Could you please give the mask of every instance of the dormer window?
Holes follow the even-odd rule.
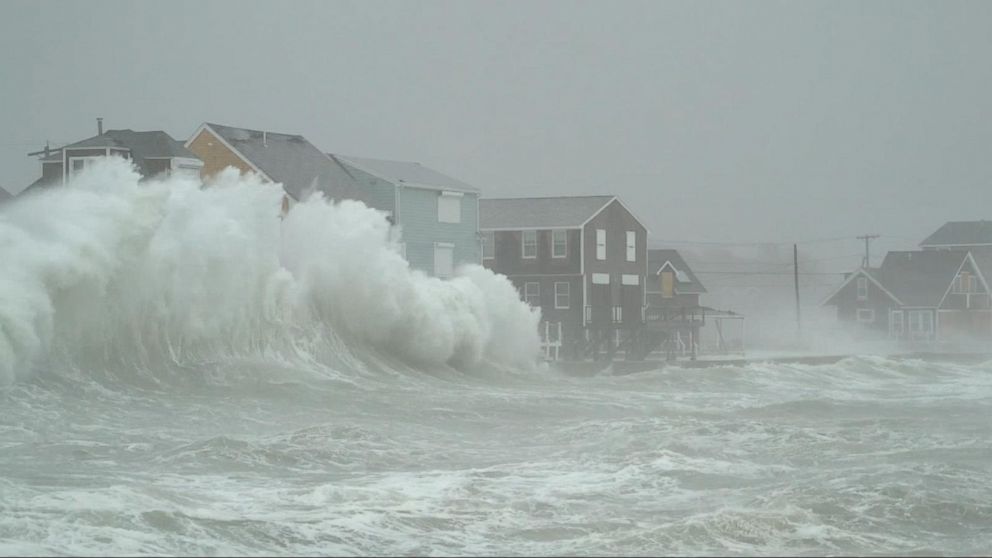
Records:
[[[88,156],[84,157],[69,157],[69,174],[70,178],[74,176],[93,165],[101,156]]]

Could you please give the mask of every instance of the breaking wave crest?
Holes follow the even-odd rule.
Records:
[[[95,365],[152,367],[258,353],[332,361],[352,346],[363,346],[418,368],[446,365],[465,370],[485,364],[516,368],[532,367],[538,354],[537,313],[521,302],[510,281],[477,265],[461,266],[451,280],[440,280],[410,268],[398,249],[399,236],[382,213],[355,201],[330,202],[317,195],[294,206],[284,219],[279,218],[282,189],[228,168],[205,187],[196,178],[176,177],[139,183],[139,176],[125,161],[111,159],[87,169],[70,186],[23,196],[0,210],[0,384],[14,381],[38,369],[71,366],[90,369]]]

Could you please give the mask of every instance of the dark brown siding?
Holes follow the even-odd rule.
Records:
[[[610,274],[609,297],[608,306],[624,305],[623,315],[625,323],[640,319],[646,275],[647,247],[647,230],[618,201],[614,201],[591,220],[584,228],[584,265],[589,287],[606,287],[591,284],[593,273],[605,273]],[[596,260],[596,229],[604,229],[606,233],[606,260]],[[636,235],[636,257],[634,262],[626,261],[626,231],[634,231]],[[639,286],[622,286],[622,278],[625,274],[639,276]],[[589,304],[594,306],[603,303],[598,297],[594,303],[591,298]],[[593,308],[592,313],[597,315],[597,309]]]
[[[581,269],[580,258],[581,251],[580,238],[580,230],[567,230],[567,252],[565,258],[552,258],[552,241],[553,235],[551,230],[537,230],[537,259],[523,259],[522,254],[522,231],[494,231],[495,260],[486,260],[487,267],[506,275],[533,274],[550,275],[579,274]]]

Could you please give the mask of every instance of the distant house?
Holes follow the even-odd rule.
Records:
[[[457,266],[464,263],[480,264],[481,252],[479,229],[479,190],[470,185],[417,163],[328,154],[331,158],[342,165],[363,188],[376,206],[390,211],[395,225],[400,226],[404,253],[411,266],[439,277],[450,277]]]
[[[548,358],[577,358],[605,351],[611,355],[618,350],[635,348],[643,325],[647,266],[647,229],[616,196],[579,196],[573,197],[486,199],[480,201],[480,225],[483,235],[483,265],[508,277],[520,291],[522,299],[542,311],[541,332]]]
[[[838,317],[841,321],[859,325],[865,332],[874,332],[876,336],[918,342],[950,342],[992,340],[992,316],[989,286],[975,257],[969,251],[955,250],[889,251],[879,268],[861,269],[851,274],[823,304],[837,307]]]
[[[966,250],[971,252],[985,278],[992,281],[992,221],[982,220],[978,221],[947,222],[919,244],[925,250]]]
[[[327,198],[336,200],[351,199],[364,202],[368,206],[388,212],[391,208],[376,204],[366,189],[362,188],[346,168],[339,162],[318,149],[303,136],[228,126],[211,123],[203,123],[184,145],[204,162],[200,173],[205,179],[229,167],[234,167],[245,173],[255,173],[267,182],[281,183],[285,191],[283,206],[284,212],[294,203],[305,199],[314,192],[322,192]]]
[[[163,131],[135,131],[126,129],[101,132],[95,136],[55,149],[50,149],[30,154],[40,156],[42,175],[24,191],[51,186],[63,185],[70,181],[75,174],[86,168],[101,157],[118,156],[131,160],[144,179],[174,173],[197,174],[203,165],[202,161],[179,142]]]
[[[648,271],[646,285],[647,308],[645,318],[647,323],[669,331],[673,341],[680,345],[686,345],[690,351],[698,344],[699,330],[704,323],[705,313],[698,299],[707,290],[676,249],[648,249]]]

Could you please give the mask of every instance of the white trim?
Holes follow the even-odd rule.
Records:
[[[856,300],[860,302],[861,301],[868,301],[869,286],[870,284],[867,277],[862,276],[858,278],[856,284]],[[861,292],[862,288],[863,283],[864,292],[863,297]]]
[[[523,301],[528,304],[530,304],[529,300],[528,290],[528,286],[532,285],[536,286],[537,290],[535,295],[537,299],[537,304],[531,306],[535,308],[541,308],[541,303],[540,282],[533,281],[529,282],[525,282],[524,285]]]
[[[595,257],[597,261],[607,261],[607,247],[608,241],[607,230],[596,228],[596,253]],[[602,237],[602,256],[600,253],[600,237]]]
[[[637,262],[637,243],[636,239],[637,235],[636,231],[625,230],[625,262]],[[633,254],[633,258],[631,258],[631,253]]]
[[[537,259],[538,253],[538,235],[536,230],[534,231],[521,231],[521,259]],[[526,254],[526,232],[534,232],[534,253],[531,257]]]
[[[992,243],[964,243],[960,244],[920,244],[919,246],[922,248],[945,249],[953,249],[959,247],[985,247],[992,246]]]
[[[904,304],[869,273],[867,273],[863,267],[854,272],[833,292],[820,303],[820,306],[825,306],[828,302],[848,285],[855,278],[861,275],[868,277],[870,281],[878,287],[885,293],[895,302],[901,306]]]
[[[591,277],[592,284],[601,285],[610,285],[610,274],[606,273],[593,273]]]
[[[977,272],[976,275],[982,279],[982,282],[986,289],[986,294],[989,294],[988,286],[984,279],[981,275],[979,267],[972,256],[970,251],[965,254],[965,255],[958,267],[952,279],[940,301],[936,307],[938,310],[944,303],[946,298],[951,291],[957,278],[964,266],[964,264],[970,261],[973,269]]]
[[[588,218],[579,226],[584,227],[593,219],[614,201],[618,202],[645,230],[648,236],[650,235],[650,231],[647,227],[642,219],[641,219],[623,203],[618,196],[614,195],[607,202]]]
[[[461,198],[465,196],[465,192],[449,190],[441,190],[439,193],[440,196],[449,197],[456,197]]]
[[[506,232],[529,231],[534,230],[532,231],[548,230],[549,227],[480,227],[480,231],[499,231]],[[567,230],[581,230],[581,227],[567,226],[554,226],[549,228]]]
[[[892,309],[889,313],[889,334],[891,338],[895,332],[897,333],[898,338],[904,336],[906,328],[905,313],[902,309],[898,310]],[[894,325],[896,324],[895,318],[898,313],[899,332],[896,332]]]
[[[585,229],[580,227],[579,252],[580,262],[580,275],[582,278],[581,284],[582,294],[582,325],[584,329],[587,324],[586,313],[585,309],[588,304],[587,298],[588,286],[586,279],[584,266],[585,260],[584,256],[585,250],[584,237]]]
[[[564,229],[551,229],[551,251],[552,259],[563,259],[567,258],[568,254],[568,230]],[[564,245],[565,247],[564,254],[560,255],[556,255],[555,250],[555,232],[560,232],[564,233],[565,237],[565,241]]]
[[[433,242],[434,275],[437,277],[444,278],[449,278],[454,275],[455,261],[455,254],[454,252],[455,244],[443,242]],[[451,266],[450,273],[443,274],[439,272],[438,265],[438,249],[443,249],[450,250],[451,258]]]
[[[554,309],[569,309],[571,304],[570,282],[564,281],[555,281],[554,284]],[[564,294],[568,299],[566,305],[560,306],[558,302],[559,292],[559,285],[566,285],[566,291]]]
[[[462,202],[461,196],[455,196],[447,195],[441,191],[437,197],[436,205],[437,222],[445,224],[461,224]],[[442,212],[442,205],[456,204],[453,206],[447,206]]]
[[[270,182],[276,182],[259,168],[242,153],[235,148],[229,143],[207,123],[203,123],[183,146],[188,149],[194,140],[205,130],[209,130],[212,136],[218,140],[233,153],[254,171]]]

